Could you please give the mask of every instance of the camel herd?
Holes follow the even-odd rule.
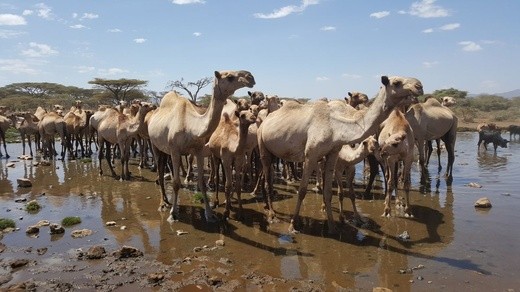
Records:
[[[424,94],[421,82],[414,78],[382,76],[378,94],[371,101],[364,93],[350,92],[345,100],[321,100],[303,104],[293,100],[280,101],[277,96],[265,96],[261,91],[249,92],[250,100],[241,99],[234,101],[230,99],[237,89],[254,87],[256,81],[249,71],[215,71],[212,96],[209,106],[204,109],[175,92],[169,92],[162,99],[159,106],[137,101],[125,106],[100,106],[97,111],[84,110],[80,100],[67,112],[57,106],[51,112],[39,107],[34,113],[0,113],[0,132],[2,139],[9,126],[14,126],[21,134],[25,156],[25,139],[29,142],[29,154],[33,155],[30,137],[46,159],[56,156],[55,137],[59,136],[61,144],[61,156],[78,157],[92,155],[92,143],[98,149],[99,173],[103,175],[103,165],[105,160],[113,177],[130,180],[129,162],[133,143],[137,142],[141,159],[138,166],[147,167],[147,153],[151,154],[161,193],[159,211],[169,210],[168,221],[173,222],[179,219],[178,197],[181,186],[181,173],[186,174],[186,180],[191,177],[191,162],[196,162],[197,185],[202,195],[206,220],[211,223],[217,220],[213,209],[221,204],[218,198],[220,179],[224,181],[225,206],[224,217],[228,218],[233,209],[232,202],[238,202],[237,218],[240,218],[242,207],[241,196],[243,183],[246,177],[262,190],[268,222],[277,221],[273,203],[274,168],[281,162],[287,176],[291,175],[300,181],[296,206],[291,219],[289,230],[296,233],[300,210],[311,178],[315,174],[323,193],[323,208],[326,213],[329,232],[337,232],[332,210],[332,188],[334,179],[338,186],[340,220],[344,222],[343,201],[345,180],[356,220],[360,217],[356,209],[353,182],[356,164],[366,159],[371,160],[371,179],[367,187],[368,191],[380,166],[384,170],[386,190],[383,216],[392,216],[390,198],[395,191],[396,207],[402,209],[406,217],[413,216],[408,194],[410,189],[410,171],[414,158],[414,147],[418,148],[420,165],[426,169],[431,149],[431,141],[443,141],[448,152],[447,177],[452,177],[457,118],[449,108],[455,101],[447,96],[440,102],[433,98],[419,104],[416,97]],[[210,166],[209,182],[216,187],[212,203],[209,199],[205,177],[206,160]],[[117,148],[121,163],[121,176],[116,174],[111,161]],[[172,198],[167,195],[164,177],[169,171],[172,176]],[[404,185],[405,200],[401,201],[397,193],[399,177]],[[188,171],[184,170],[183,157],[188,157]],[[295,170],[298,165],[302,174]],[[4,150],[8,156],[4,141]]]

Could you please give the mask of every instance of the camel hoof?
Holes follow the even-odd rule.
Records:
[[[298,234],[301,232],[297,230],[294,227],[293,223],[291,223],[289,227],[288,232],[291,234]]]
[[[167,222],[169,222],[171,224],[175,222],[179,222],[178,221],[177,217],[172,214],[169,214],[171,215],[167,218]]]

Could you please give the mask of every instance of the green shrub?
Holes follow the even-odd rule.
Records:
[[[193,197],[193,202],[198,203],[203,203],[203,197],[202,193],[198,193],[198,192],[194,194]]]
[[[68,216],[70,217],[65,217],[62,221],[62,226],[68,227],[69,226],[75,225],[81,223],[81,221],[80,217],[74,216]]]
[[[33,200],[29,202],[28,203],[25,208],[27,209],[25,210],[31,213],[35,213],[38,212],[41,208],[41,206],[37,201]]]
[[[11,219],[4,218],[0,218],[0,230],[3,230],[7,228],[15,228],[16,226],[15,222]]]

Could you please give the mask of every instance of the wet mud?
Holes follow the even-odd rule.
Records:
[[[141,289],[149,291],[166,290],[191,291],[251,291],[264,290],[287,291],[370,291],[376,286],[398,291],[464,290],[477,291],[500,291],[520,288],[520,281],[515,274],[520,257],[516,251],[520,246],[516,223],[519,218],[520,197],[516,180],[520,173],[519,144],[513,141],[507,149],[477,151],[475,133],[458,133],[453,181],[446,181],[433,155],[430,163],[429,172],[422,184],[418,165],[413,166],[411,201],[414,218],[405,218],[396,213],[390,218],[383,218],[383,193],[380,177],[370,197],[356,200],[357,207],[362,216],[361,222],[352,220],[352,208],[348,199],[344,201],[346,222],[339,222],[337,195],[333,196],[333,210],[339,233],[331,236],[328,231],[326,216],[321,210],[322,196],[310,185],[296,226],[300,233],[288,234],[289,223],[296,201],[298,182],[277,181],[274,206],[279,222],[267,223],[262,197],[242,194],[244,210],[241,220],[223,220],[224,206],[219,206],[216,211],[221,220],[216,223],[206,223],[203,206],[197,199],[195,183],[189,183],[181,190],[179,222],[167,222],[168,212],[158,212],[160,191],[155,182],[156,174],[147,169],[139,169],[137,159],[131,161],[132,180],[121,182],[108,175],[98,176],[98,160],[56,160],[43,166],[37,156],[34,160],[0,159],[0,217],[15,220],[17,230],[0,234],[0,289],[61,290],[89,289],[103,291]],[[37,233],[26,234],[26,229],[42,220],[60,224],[66,216],[80,216],[82,223],[65,228],[63,234],[50,234],[49,226],[41,226]],[[362,194],[365,182],[361,165],[357,165],[356,192]],[[490,209],[476,209],[472,204],[481,197],[488,197],[494,206]],[[35,199],[42,207],[37,213],[26,212],[25,205]],[[21,153],[21,144],[9,144],[8,150],[13,158]],[[82,237],[72,237],[73,230],[90,229],[92,234]],[[17,178],[28,178],[33,187],[18,187]],[[122,256],[124,247],[134,247],[137,251],[129,256]],[[447,159],[444,151],[440,161],[444,167]],[[478,183],[482,188],[471,187],[470,183]],[[117,173],[121,164],[115,163]],[[167,181],[168,193],[172,189]]]

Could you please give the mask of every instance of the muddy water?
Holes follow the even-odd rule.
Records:
[[[56,160],[49,166],[33,166],[39,160],[15,162],[15,167],[5,167],[11,160],[0,159],[0,217],[14,219],[21,230],[4,235],[1,241],[7,248],[0,256],[6,260],[19,257],[40,259],[39,267],[22,269],[13,273],[13,279],[2,287],[32,278],[66,277],[52,266],[65,267],[78,250],[101,244],[108,250],[114,250],[124,245],[134,246],[144,252],[146,258],[170,265],[179,259],[194,255],[194,247],[213,246],[218,239],[224,239],[225,247],[204,253],[209,259],[207,266],[215,268],[211,263],[228,259],[234,264],[226,273],[227,278],[239,280],[241,289],[254,289],[243,274],[256,273],[291,281],[320,283],[325,290],[347,289],[368,290],[380,286],[399,291],[445,290],[500,291],[520,288],[520,280],[517,275],[520,258],[520,234],[518,230],[520,199],[518,177],[520,173],[520,143],[511,143],[508,149],[499,148],[496,155],[490,150],[476,150],[477,137],[476,133],[458,133],[453,182],[449,183],[437,171],[437,158],[432,157],[426,186],[421,186],[418,166],[413,168],[411,201],[415,218],[408,219],[400,217],[382,218],[383,204],[381,184],[377,184],[372,197],[357,201],[358,210],[362,213],[364,224],[358,227],[348,222],[338,225],[340,234],[328,236],[325,215],[320,211],[321,195],[309,190],[301,210],[301,219],[297,226],[302,233],[294,235],[287,234],[289,219],[294,210],[297,183],[278,184],[275,206],[280,223],[266,224],[261,199],[244,194],[244,220],[206,224],[201,204],[193,200],[194,185],[190,184],[181,194],[180,221],[171,224],[166,221],[167,214],[158,212],[159,188],[154,184],[155,174],[146,169],[139,170],[134,160],[131,169],[133,177],[130,182],[119,182],[108,176],[98,176],[98,159],[89,162]],[[69,234],[54,237],[43,231],[36,237],[27,236],[23,230],[43,219],[59,223],[65,216],[80,216],[83,222],[72,229],[92,228],[94,235],[72,240]],[[35,199],[44,207],[37,214],[29,214],[23,209],[24,203],[14,202],[20,198]],[[77,273],[70,275],[80,284],[88,279],[80,275],[94,268],[96,263],[73,263]],[[488,210],[477,210],[472,205],[480,197],[488,197],[494,206]],[[34,183],[32,188],[17,187],[16,178],[27,177]],[[21,144],[12,144],[7,147],[12,157],[21,154]],[[359,170],[356,179],[357,191],[362,192],[363,178]],[[42,257],[28,251],[44,247],[49,249]],[[350,202],[345,200],[346,218],[352,218]],[[338,220],[337,197],[333,197],[334,216]],[[398,237],[406,231],[410,235],[408,241]],[[106,221],[116,221],[118,226],[106,227]],[[479,183],[483,188],[468,187],[471,182]],[[444,152],[440,162],[445,166],[447,158]],[[178,229],[188,233],[178,236]],[[222,207],[216,210],[222,215]]]

